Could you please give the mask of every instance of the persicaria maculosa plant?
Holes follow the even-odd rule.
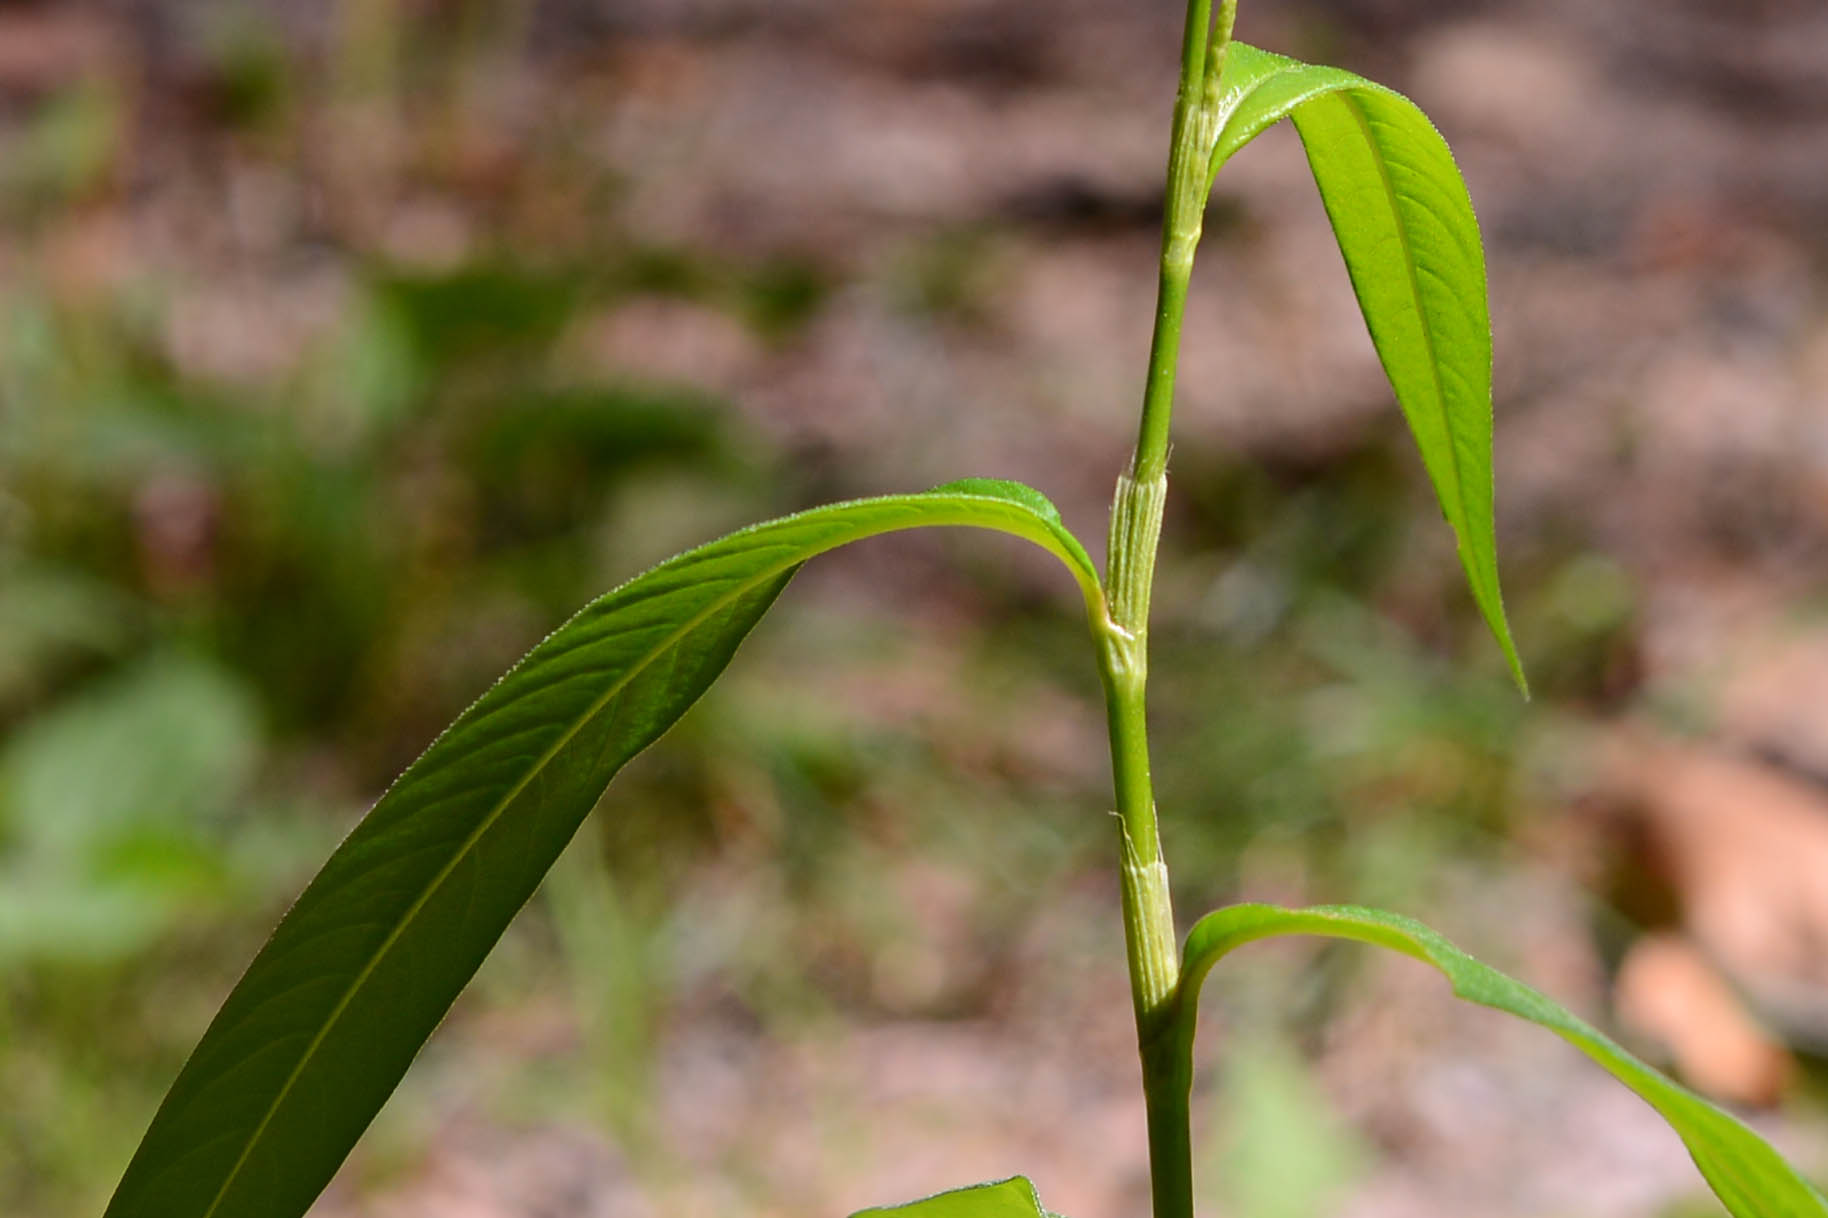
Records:
[[[672,559],[589,604],[486,692],[400,777],[316,876],[225,1002],[165,1099],[106,1211],[109,1218],[298,1218],[318,1196],[447,1010],[623,764],[667,730],[723,670],[739,644],[807,559],[865,537],[916,527],[963,526],[1014,533],[1055,555],[1081,590],[1106,699],[1117,810],[1123,915],[1145,1095],[1155,1218],[1192,1218],[1188,1105],[1199,986],[1232,947],[1269,936],[1307,934],[1362,940],[1435,965],[1461,997],[1529,1019],[1561,1035],[1649,1102],[1681,1136],[1714,1193],[1737,1218],[1828,1217],[1822,1196],[1746,1126],[1667,1079],[1537,992],[1482,965],[1409,918],[1361,908],[1236,905],[1207,915],[1178,941],[1151,789],[1145,706],[1149,594],[1167,487],[1169,424],[1183,310],[1206,202],[1220,166],[1268,126],[1288,117],[1296,126],[1376,349],[1452,529],[1473,597],[1522,688],[1524,679],[1501,605],[1493,531],[1491,348],[1482,247],[1469,198],[1445,141],[1407,98],[1342,70],[1307,65],[1230,40],[1236,0],[1189,0],[1169,156],[1158,304],[1136,449],[1117,486],[1103,577],[1043,494],[1021,485],[969,478],[924,492],[833,504],[751,527]],[[1018,1176],[875,1212],[926,1218],[1044,1218],[1032,1185]]]

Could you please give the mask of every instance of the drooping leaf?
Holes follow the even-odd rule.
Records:
[[[1482,245],[1470,197],[1446,142],[1418,107],[1398,93],[1339,69],[1309,65],[1234,41],[1220,79],[1220,131],[1212,158],[1212,174],[1242,146],[1283,117],[1291,117],[1301,138],[1375,348],[1421,454],[1446,519],[1453,528],[1473,598],[1501,647],[1520,690],[1528,687],[1503,609],[1496,558],[1492,464],[1492,346]]]
[[[1060,1218],[1042,1209],[1032,1182],[1018,1175],[1005,1180],[952,1190],[904,1205],[871,1208],[854,1213],[850,1218],[868,1218],[875,1215],[894,1215],[903,1218]]]
[[[1820,1193],[1749,1127],[1642,1062],[1608,1037],[1535,990],[1472,958],[1426,926],[1398,914],[1341,905],[1294,910],[1246,903],[1222,909],[1198,921],[1186,943],[1182,996],[1175,1030],[1182,1062],[1190,1062],[1200,985],[1210,968],[1230,950],[1255,940],[1289,934],[1309,934],[1360,941],[1386,947],[1432,965],[1448,978],[1457,997],[1536,1022],[1575,1046],[1647,1101],[1681,1137],[1707,1182],[1734,1218],[1828,1218],[1828,1207]]]
[[[527,900],[619,767],[665,731],[706,689],[802,562],[820,553],[871,535],[922,526],[972,526],[1015,533],[1058,555],[1075,576],[1095,617],[1103,612],[1097,574],[1083,549],[1031,491],[978,482],[974,487],[843,503],[754,526],[672,559],[596,600],[547,638],[452,724],[389,790],[312,881],[227,1000],[166,1097],[107,1210],[108,1218],[297,1218],[317,1196],[521,905]]]

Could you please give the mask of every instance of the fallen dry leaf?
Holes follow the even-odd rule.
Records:
[[[1648,856],[1643,862],[1674,892],[1685,932],[1766,1017],[1793,1039],[1819,1040],[1828,1030],[1828,825],[1828,792],[1811,782],[1754,759],[1627,733],[1616,740],[1609,778],[1613,795],[1629,807]]]
[[[1687,1083],[1717,1099],[1744,1106],[1769,1106],[1781,1097],[1793,1068],[1792,1056],[1760,1026],[1716,969],[1692,943],[1678,935],[1665,933],[1643,937],[1629,949],[1616,978],[1615,1008],[1622,1024],[1664,1047]]]

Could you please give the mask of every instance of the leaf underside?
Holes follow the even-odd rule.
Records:
[[[1444,515],[1453,530],[1473,598],[1501,648],[1515,680],[1527,696],[1527,682],[1505,617],[1496,562],[1492,459],[1492,347],[1483,250],[1471,201],[1448,145],[1424,114],[1404,96],[1343,70],[1306,64],[1235,42],[1230,45],[1220,82],[1220,129],[1211,164],[1212,174],[1241,147],[1283,117],[1293,118],[1374,345],[1420,453]]]
[[[1032,1182],[1023,1177],[1018,1176],[1004,1180],[953,1190],[903,1205],[871,1208],[854,1213],[849,1218],[869,1218],[876,1215],[903,1218],[1060,1218],[1042,1209]]]
[[[1079,583],[1091,614],[1103,615],[1096,570],[1045,499],[1026,487],[976,480],[962,487],[832,505],[749,528],[668,561],[591,603],[530,653],[449,727],[392,786],[311,882],[226,1001],[167,1095],[107,1209],[107,1218],[297,1218],[311,1205],[517,911],[525,903],[620,766],[662,734],[703,693],[804,560],[862,537],[921,526],[975,526],[1020,535],[1059,556]]]
[[[1176,1031],[1183,1062],[1190,1059],[1200,984],[1217,960],[1234,948],[1259,939],[1292,934],[1309,934],[1377,944],[1430,964],[1447,977],[1457,997],[1535,1022],[1571,1043],[1647,1101],[1680,1136],[1710,1187],[1735,1218],[1828,1218],[1828,1202],[1768,1144],[1744,1124],[1642,1062],[1611,1039],[1537,991],[1474,959],[1422,924],[1393,913],[1338,905],[1297,910],[1249,904],[1228,907],[1202,918],[1190,932],[1186,946],[1182,1001]]]

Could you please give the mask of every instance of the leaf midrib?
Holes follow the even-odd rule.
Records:
[[[704,624],[709,617],[802,560],[772,564],[760,574],[735,586],[732,591],[714,600],[659,643],[594,700],[494,806],[428,884],[355,977],[310,1042],[263,1115],[202,1217],[213,1218],[268,1128],[315,1055],[361,989],[437,891],[519,796],[584,726],[658,658]]]
[[[1448,463],[1453,476],[1454,493],[1459,519],[1455,524],[1456,542],[1470,550],[1474,542],[1468,535],[1472,529],[1465,491],[1465,476],[1452,432],[1451,414],[1439,362],[1436,339],[1423,301],[1413,248],[1407,228],[1401,218],[1400,196],[1391,177],[1381,146],[1371,129],[1368,118],[1352,88],[1338,90],[1339,98],[1374,152],[1372,159],[1397,222],[1394,227],[1401,250],[1403,267],[1415,305],[1428,358],[1427,365],[1446,433]],[[1478,578],[1483,585],[1486,577],[1482,569]]]

